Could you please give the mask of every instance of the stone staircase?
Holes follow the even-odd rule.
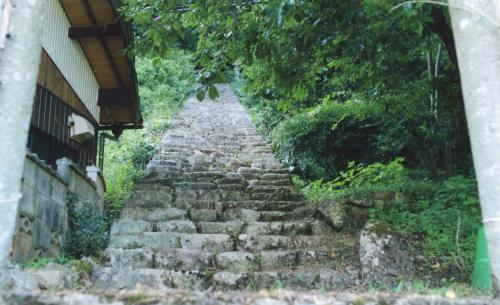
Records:
[[[315,217],[314,209],[308,207],[293,185],[289,173],[274,157],[268,143],[259,135],[249,116],[228,87],[220,87],[221,97],[215,102],[208,100],[202,102],[192,99],[188,100],[184,109],[162,140],[162,147],[147,165],[147,178],[135,185],[133,193],[118,219],[112,226],[110,245],[106,252],[109,260],[106,266],[94,270],[93,280],[96,288],[117,289],[134,289],[138,284],[154,288],[170,287],[201,290],[211,288],[220,290],[235,289],[287,288],[294,289],[343,289],[358,284],[357,249],[357,237],[348,233],[335,232],[326,224]]]
[[[197,305],[307,305],[314,304],[331,305],[390,305],[500,305],[499,301],[486,296],[462,299],[455,296],[419,295],[403,293],[367,293],[359,281],[358,233],[335,232],[316,216],[313,208],[307,206],[293,186],[287,171],[274,158],[267,143],[259,136],[245,111],[227,87],[221,87],[221,100],[199,102],[193,99],[188,101],[184,110],[163,140],[163,147],[149,164],[147,178],[137,184],[119,219],[113,223],[111,242],[106,252],[109,260],[102,266],[95,266],[92,260],[84,259],[75,267],[57,265],[38,270],[11,270],[15,283],[4,296],[0,289],[0,305],[130,305],[135,304],[168,305],[188,304]],[[87,278],[88,263],[93,267],[92,278]],[[381,265],[381,261],[372,260],[374,265]]]

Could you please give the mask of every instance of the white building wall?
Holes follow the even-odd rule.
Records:
[[[88,62],[83,50],[77,40],[69,39],[68,34],[70,24],[61,5],[58,0],[47,0],[47,14],[45,24],[43,40],[43,47],[59,69],[65,78],[93,116],[98,123],[99,121],[99,107],[97,104],[99,86],[92,69]]]

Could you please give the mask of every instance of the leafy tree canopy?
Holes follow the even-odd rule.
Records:
[[[427,167],[432,171],[449,164],[450,160],[441,161],[451,148],[452,152],[468,151],[468,142],[457,70],[454,44],[445,7],[426,3],[404,3],[399,0],[312,1],[298,0],[243,0],[168,1],[160,0],[125,0],[122,12],[126,19],[134,22],[137,34],[134,51],[141,54],[166,54],[173,48],[195,46],[195,65],[197,69],[197,81],[203,85],[196,94],[200,100],[207,94],[213,99],[219,95],[214,84],[228,82],[236,67],[245,80],[245,91],[265,100],[259,109],[278,114],[280,120],[292,117],[322,104],[352,102],[382,110],[384,124],[374,145],[378,151],[386,154],[387,159],[403,155],[408,162]],[[422,150],[422,143],[429,143],[428,150]]]

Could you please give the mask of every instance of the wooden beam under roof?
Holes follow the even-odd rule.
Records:
[[[100,26],[78,27],[71,27],[68,34],[69,38],[73,39],[84,38],[94,38],[104,36],[110,36],[123,35],[122,29],[120,24],[109,24],[111,25]]]
[[[118,83],[120,87],[125,88],[125,83],[122,78],[119,72],[118,68],[108,47],[104,38],[105,37],[101,35],[97,37],[99,40],[104,51],[107,60],[111,67],[114,76]],[[85,8],[87,14],[90,20],[91,20],[92,26],[98,26],[98,24],[88,0],[81,0]]]
[[[98,106],[107,106],[128,105],[130,102],[130,93],[129,89],[125,88],[117,88],[113,89],[100,89],[98,96]]]

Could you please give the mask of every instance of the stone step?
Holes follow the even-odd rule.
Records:
[[[161,160],[153,160],[149,161],[148,165],[151,167],[161,166],[165,166],[181,168],[183,162],[181,161],[183,160],[177,160],[170,158],[165,158]]]
[[[253,235],[281,235],[283,232],[283,222],[252,222],[247,224],[244,228],[242,232],[242,234]]]
[[[155,190],[137,190],[132,193],[130,197],[127,201],[125,205],[127,207],[156,208],[167,208],[172,207],[172,190],[167,187],[162,187]]]
[[[212,210],[216,209],[216,205],[217,201],[211,199],[210,197],[218,197],[219,193],[218,192],[215,194],[207,195],[205,200],[201,199],[195,199],[197,198],[192,199],[188,198],[183,193],[182,197],[177,198],[173,203],[172,206],[179,209],[189,210],[194,209],[208,209]],[[196,195],[192,197],[197,197],[197,195]]]
[[[248,142],[242,145],[244,147],[268,147],[270,146],[270,142],[264,141],[257,141],[253,142]]]
[[[249,187],[266,186],[283,187],[281,186],[288,187],[293,187],[292,181],[288,175],[284,175],[287,177],[282,178],[270,179],[268,180],[264,179],[252,180],[248,180],[248,183]]]
[[[276,189],[272,192],[268,191],[264,192],[258,192],[252,191],[250,198],[254,200],[259,200],[280,201],[301,201],[304,199],[302,194],[294,192],[292,192],[288,189]]]
[[[359,284],[358,271],[353,268],[339,271],[330,269],[312,270],[285,270],[254,272],[232,272],[222,271],[214,273],[210,271],[180,271],[145,268],[134,268],[128,267],[122,268],[98,267],[94,269],[91,279],[95,289],[107,290],[112,289],[124,289],[131,290],[136,289],[138,285],[155,289],[176,288],[194,290],[203,290],[212,287],[218,290],[250,290],[254,291],[264,289],[287,289],[300,290],[321,289],[325,290],[340,289],[345,289]]]
[[[185,176],[188,181],[199,182],[212,182],[223,177],[222,173],[219,171],[206,171],[202,172],[194,172],[186,173]]]
[[[284,211],[258,211],[251,209],[235,208],[237,209],[225,209],[220,215],[220,221],[226,221],[238,219],[243,221],[247,223],[254,222],[263,222],[286,221],[292,221],[308,219],[312,219],[315,213],[314,209],[308,208],[300,208],[290,212]]]
[[[192,209],[190,210],[190,214],[189,216],[192,221],[197,223],[202,222],[216,222],[218,218],[218,215],[216,210],[212,209]]]
[[[166,185],[160,182],[162,181],[148,180],[143,180],[139,182],[137,182],[134,184],[132,196],[135,192],[157,192],[164,193],[162,192],[170,193],[174,190],[173,189],[167,185]],[[183,176],[179,175],[174,176],[180,178]],[[158,195],[161,196],[163,195]]]
[[[121,218],[124,219],[142,220],[146,221],[155,222],[185,219],[187,214],[185,210],[174,208],[149,208],[151,209],[132,207],[125,207],[121,213]]]
[[[134,187],[134,188],[143,187],[148,188],[152,188],[148,185],[161,185],[173,189],[173,185],[184,180],[183,174],[181,172],[177,172],[175,173],[163,173],[162,172],[161,177],[156,175],[151,177],[147,177],[142,181],[138,184],[136,183]]]
[[[173,221],[158,222],[155,226],[155,231],[162,232],[167,232],[188,233],[195,233],[197,232],[195,224],[191,221],[187,220],[171,220]]]
[[[105,255],[108,259],[108,266],[114,268],[132,268],[136,269],[147,268],[155,268],[155,252],[150,249],[139,248],[135,249],[113,248],[109,248],[105,250]]]
[[[254,235],[311,235],[311,223],[305,221],[303,222],[251,222],[247,224],[244,228],[242,232],[243,234]]]
[[[200,250],[208,252],[215,253],[226,251],[232,251],[234,248],[234,241],[229,235],[223,234],[196,234],[167,232],[145,232],[143,233],[116,235],[111,239],[109,248],[135,249],[142,248],[156,250],[166,247],[169,248],[178,248],[196,250]]]
[[[217,270],[236,272],[258,271],[279,270],[277,269],[290,270],[299,268],[303,269],[326,268],[336,268],[339,264],[334,255],[330,252],[305,251],[301,250],[273,250],[271,251],[250,252],[240,251],[222,252],[215,256]]]
[[[94,269],[91,279],[95,289],[106,290],[112,289],[121,290],[123,289],[130,290],[136,289],[140,286],[156,289],[175,288],[197,290],[204,290],[207,286],[207,281],[205,276],[199,272],[189,272],[142,268],[140,269],[128,267],[124,268],[119,268],[99,267]]]
[[[213,190],[217,189],[217,185],[215,183],[205,182],[179,182],[181,183],[177,183],[174,185],[176,189],[176,193],[180,190]]]
[[[194,249],[175,249],[163,248],[155,253],[154,262],[154,268],[179,271],[202,271],[215,267],[215,263],[214,254],[209,252]]]
[[[269,147],[260,146],[254,147],[256,146],[247,146],[243,145],[241,149],[241,152],[244,153],[254,153],[269,154],[273,153],[272,149]]]
[[[248,184],[247,180],[243,179],[239,174],[238,176],[219,178],[221,179],[216,179],[215,182],[219,187],[223,185],[240,185],[247,186]]]
[[[254,179],[258,179],[264,175],[267,174],[278,174],[289,175],[289,173],[287,169],[278,168],[270,169],[259,168],[251,167],[241,167],[243,168],[239,168],[237,172],[247,179],[250,180]]]
[[[211,278],[210,285],[217,290],[225,291],[226,290],[238,290],[243,289],[255,291],[263,289],[287,289],[300,290],[321,289],[325,290],[344,289],[359,285],[358,272],[355,268],[340,271],[336,270],[323,269],[315,270],[295,270],[252,272],[228,272],[224,271],[215,273]]]
[[[109,249],[115,248],[130,249],[136,249],[143,248],[151,250],[158,249],[163,247],[176,248],[181,248],[180,236],[178,235],[183,233],[158,232],[142,232],[144,233],[127,234],[117,235],[113,236],[110,240]]]
[[[246,192],[243,190],[224,190],[220,189],[218,193],[222,196],[220,201],[226,202],[227,201],[235,201],[250,200],[250,195]]]
[[[357,258],[349,254],[343,254],[339,251],[287,250],[277,250],[254,252],[230,251],[215,253],[199,250],[162,247],[154,250],[143,248],[132,249],[110,248],[106,250],[106,255],[109,259],[109,267],[120,268],[130,266],[136,268],[149,268],[173,270],[179,271],[208,270],[239,272],[276,270],[281,269],[285,270],[326,268],[333,269],[348,266],[357,266]]]
[[[315,209],[307,206],[304,203],[304,207],[300,207],[292,211],[261,211],[261,216],[260,221],[266,222],[275,221],[288,221],[308,219],[312,218],[315,214]]]
[[[161,157],[157,157],[157,159],[152,159],[155,160],[176,160],[184,163],[185,162],[186,162],[188,157],[192,155],[192,152],[187,153],[185,152],[163,152],[163,154],[161,154]]]
[[[245,190],[250,193],[255,194],[263,193],[268,194],[272,194],[276,192],[288,192],[292,193],[296,191],[295,190],[293,186],[283,186],[263,185],[257,185],[253,184],[248,186]],[[258,180],[250,180],[253,181],[260,181]]]
[[[111,236],[115,235],[140,233],[153,231],[153,224],[149,222],[141,220],[127,219],[117,219],[113,221],[111,229]]]
[[[184,209],[197,208],[213,208],[215,203],[221,201],[221,194],[219,190],[196,190],[192,189],[176,188],[175,195],[176,197],[173,206]]]
[[[237,249],[240,251],[256,252],[268,250],[291,250],[295,249],[302,250],[310,249],[315,250],[327,250],[355,247],[355,239],[351,240],[338,239],[334,236],[314,235],[299,235],[295,236],[273,235],[253,235],[241,234],[238,238]]]
[[[162,153],[158,153],[154,155],[153,156],[152,161],[160,161],[174,159],[178,159],[176,158],[172,158],[172,156],[188,156],[192,153],[188,150],[173,150],[175,151],[169,150],[163,150]]]
[[[146,268],[163,269],[179,271],[194,271],[205,270],[215,266],[215,259],[212,253],[199,250],[168,248],[167,247],[154,250],[141,248],[135,249],[109,248],[105,253],[109,259],[109,266],[115,268],[123,268],[127,267],[140,268]]]
[[[218,185],[219,190],[223,191],[221,192],[228,191],[245,191],[246,189],[246,185],[244,184],[225,184],[221,185]]]
[[[198,232],[205,234],[225,234],[233,236],[239,235],[242,231],[244,224],[244,222],[240,220],[233,220],[225,222],[198,222]]]
[[[147,175],[161,177],[161,174],[180,173],[185,170],[175,166],[153,165],[149,165],[149,163],[146,167],[146,169]]]
[[[224,210],[233,209],[250,209],[258,211],[291,211],[304,206],[306,204],[301,201],[280,201],[258,200],[243,200],[241,201],[229,201],[223,203]]]
[[[228,209],[222,212],[220,216],[221,221],[240,220],[244,222],[255,222],[260,220],[261,218],[261,212],[250,209],[244,209],[238,208],[240,209]],[[282,212],[285,213],[287,212]]]

